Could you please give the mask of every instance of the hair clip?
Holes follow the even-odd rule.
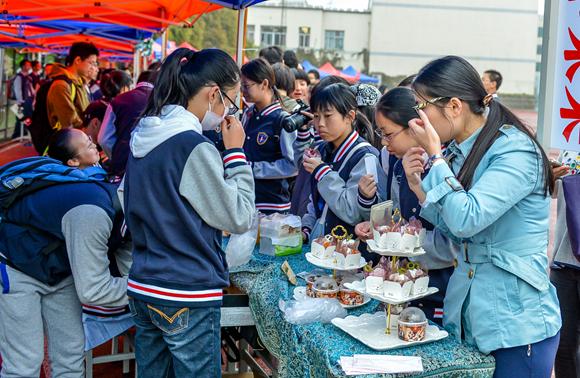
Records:
[[[485,96],[483,100],[483,103],[485,107],[488,107],[491,101],[492,99],[493,101],[493,95],[489,94]]]

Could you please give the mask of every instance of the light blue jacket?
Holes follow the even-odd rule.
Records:
[[[479,130],[461,144],[452,143],[447,151],[448,159],[455,155],[452,164],[453,170],[446,164],[439,164],[433,167],[421,184],[427,196],[421,216],[428,220],[444,233],[462,244],[457,266],[450,280],[444,304],[444,327],[459,340],[463,329],[466,341],[478,347],[480,351],[487,354],[495,350],[531,344],[556,335],[561,327],[560,309],[555,288],[551,285],[547,274],[548,264],[547,252],[550,206],[550,197],[543,195],[544,181],[541,158],[531,139],[513,126],[505,125],[500,128],[502,134],[484,155],[474,174],[471,187],[468,191],[459,188],[455,177],[464,163],[478,135]]]

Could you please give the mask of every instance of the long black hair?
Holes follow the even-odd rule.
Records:
[[[262,83],[264,79],[268,80],[268,88],[273,90],[272,101],[278,101],[283,109],[284,107],[283,99],[275,86],[276,84],[276,79],[273,68],[265,59],[261,58],[257,58],[252,60],[244,65],[241,70],[242,75],[253,81],[257,83]]]
[[[48,144],[48,156],[53,159],[60,161],[63,165],[67,165],[68,160],[73,158],[77,153],[76,147],[72,144],[71,140],[74,134],[78,130],[69,128],[63,128],[54,133],[51,137]]]
[[[115,97],[120,94],[121,90],[125,87],[130,87],[132,83],[132,79],[126,72],[118,70],[115,70],[103,75],[101,79],[100,89],[105,97],[111,99]]]
[[[196,52],[187,48],[181,48],[174,51],[163,63],[157,76],[155,85],[142,116],[159,116],[163,107],[167,105],[179,105],[186,107],[191,99],[196,95],[207,85],[217,85],[221,90],[226,91],[232,89],[240,82],[240,70],[232,58],[224,51],[217,49],[206,49]]]
[[[405,129],[409,129],[409,121],[418,117],[413,109],[415,105],[415,99],[413,91],[409,88],[405,87],[397,87],[390,90],[382,96],[376,106],[376,111],[386,118]]]
[[[366,139],[369,143],[374,145],[374,135],[372,131],[372,126],[369,120],[361,113],[357,111],[357,104],[356,97],[346,84],[336,83],[338,84],[332,84],[316,91],[311,98],[311,109],[314,111],[322,111],[329,108],[333,108],[344,117],[349,116],[350,111],[355,111],[356,115],[352,124],[362,138]]]
[[[484,100],[487,94],[480,77],[474,67],[463,58],[455,56],[448,56],[432,61],[422,68],[413,82],[412,88],[421,98],[431,98],[444,97],[434,105],[441,108],[453,97],[459,98],[462,102],[466,103],[474,114],[482,116],[485,114],[485,107]],[[471,186],[474,173],[484,155],[501,134],[500,127],[504,125],[512,125],[528,136],[533,143],[542,161],[542,169],[545,180],[543,191],[545,197],[549,193],[553,193],[555,183],[553,173],[548,158],[533,132],[524,124],[522,120],[497,101],[493,100],[489,102],[489,112],[486,123],[482,128],[468,156],[457,177],[467,191]]]

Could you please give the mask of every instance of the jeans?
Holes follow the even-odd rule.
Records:
[[[496,364],[495,370],[493,378],[550,378],[554,367],[554,361],[560,338],[560,330],[555,336],[530,345],[500,349],[490,353],[495,358]]]
[[[135,351],[138,371],[141,378],[191,377],[202,378],[212,378],[221,377],[221,352],[220,321],[221,313],[219,307],[196,308],[185,308],[153,304],[129,297],[129,304],[136,327]]]
[[[556,356],[555,371],[557,378],[580,378],[580,270],[574,268],[566,267],[561,269],[552,269],[550,273],[550,280],[557,290],[561,308],[562,322],[561,337],[558,351]]]
[[[72,275],[52,287],[17,270],[6,266],[6,274],[1,281],[5,292],[9,285],[9,292],[0,294],[0,351],[2,359],[1,378],[38,378],[44,357],[44,339],[46,334],[52,378],[84,378],[85,338],[82,322],[82,306],[78,298]]]

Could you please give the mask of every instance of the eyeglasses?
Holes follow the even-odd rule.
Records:
[[[76,157],[91,149],[96,147],[96,144],[94,144],[91,136],[88,136],[88,139],[90,143],[89,147],[78,153],[71,157],[71,159]]]
[[[375,129],[375,134],[381,138],[386,140],[386,141],[390,143],[398,134],[405,130],[406,129],[401,129],[401,130],[391,135],[385,135],[379,128]]]
[[[240,110],[238,106],[227,96],[225,92],[221,90],[222,89],[218,87],[221,97],[223,94],[222,101],[224,105],[224,107],[226,106],[225,102],[223,98],[224,97],[229,100],[230,104],[228,112],[228,116],[232,116],[234,115]],[[206,84],[204,85],[207,87],[213,87],[216,85]]]
[[[251,83],[253,84],[245,85],[241,85],[241,89],[242,88],[244,92],[247,92],[249,88],[256,84],[257,83]]]
[[[419,104],[413,107],[413,108],[419,117],[420,117],[420,115],[419,111],[427,106],[443,99],[448,98],[446,97],[439,97],[432,99],[421,104]]]

